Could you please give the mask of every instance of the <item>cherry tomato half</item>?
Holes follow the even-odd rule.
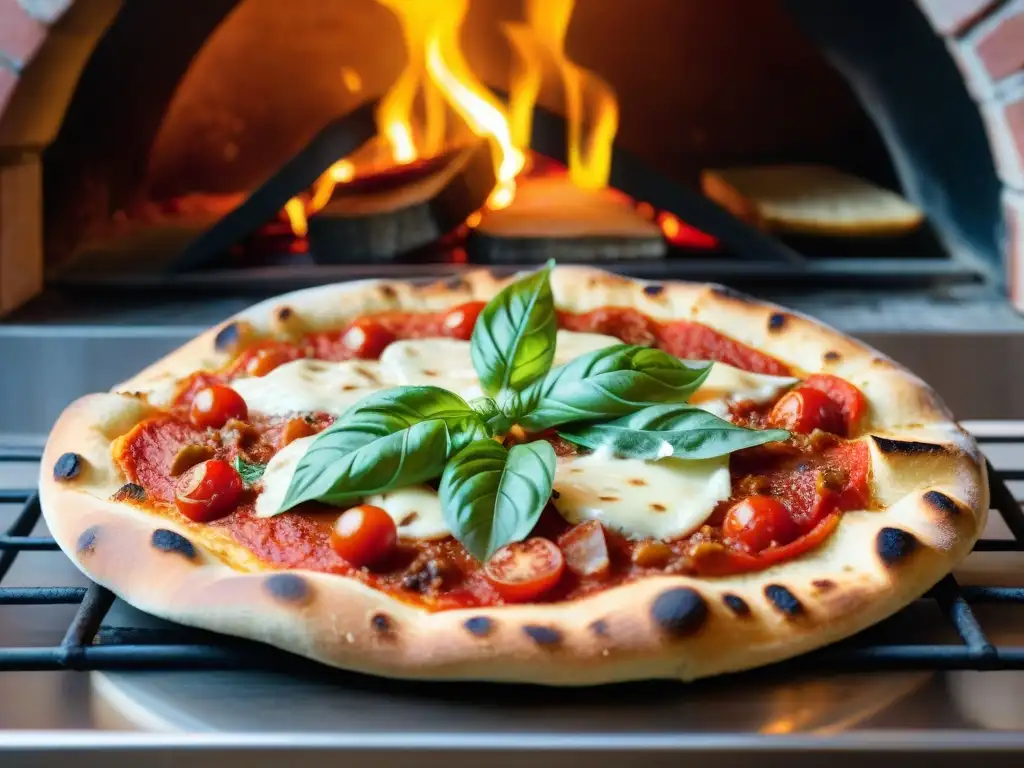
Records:
[[[244,490],[243,482],[237,471],[225,461],[217,459],[210,459],[194,466],[181,477],[175,490],[175,500],[177,508],[183,515],[196,522],[210,522],[228,515],[238,505]]]
[[[283,348],[268,347],[259,350],[245,363],[245,370],[250,376],[259,377],[264,376],[281,365],[296,359],[294,351]]]
[[[357,357],[363,359],[377,359],[385,348],[396,340],[396,336],[389,330],[377,321],[367,318],[359,318],[352,323],[342,336],[342,345]]]
[[[344,511],[337,520],[331,533],[330,542],[335,552],[354,566],[359,567],[370,565],[384,558],[394,550],[397,543],[397,528],[394,522],[384,509],[371,505],[360,505]]]
[[[846,435],[846,423],[838,405],[820,390],[808,388],[802,386],[784,394],[771,410],[768,420],[771,425],[798,433],[809,434],[817,429],[841,435]]]
[[[195,426],[202,428],[220,428],[232,419],[243,421],[249,416],[245,400],[232,388],[220,385],[212,385],[197,392],[192,402],[190,413],[191,420]]]
[[[525,602],[537,597],[554,587],[560,579],[565,567],[563,554],[556,544],[546,538],[534,537],[521,542],[515,542],[499,549],[487,562],[484,569],[484,576],[507,602]]]
[[[453,309],[446,314],[443,320],[444,328],[448,335],[454,338],[465,340],[470,339],[478,317],[485,305],[481,300],[463,304]]]
[[[800,533],[787,508],[780,502],[769,496],[760,495],[748,497],[734,504],[727,513],[722,526],[723,534],[748,552],[756,553],[773,546],[785,545],[795,539]]]
[[[828,374],[814,374],[802,383],[802,388],[811,388],[825,393],[839,408],[845,420],[846,426],[846,431],[839,434],[848,435],[853,435],[858,432],[860,423],[867,411],[868,405],[865,397],[856,386],[842,378]]]

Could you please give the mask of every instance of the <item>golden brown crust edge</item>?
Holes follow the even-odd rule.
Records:
[[[888,616],[927,590],[967,554],[984,524],[989,502],[984,466],[976,445],[957,427],[929,387],[869,348],[802,316],[712,286],[640,283],[591,269],[559,268],[552,277],[557,301],[562,308],[580,311],[608,305],[633,306],[654,317],[699,320],[808,372],[827,369],[860,385],[869,399],[875,496],[890,506],[885,512],[846,513],[831,540],[810,556],[758,573],[717,579],[665,576],[628,584],[570,604],[514,606],[428,613],[346,578],[303,571],[272,571],[188,526],[106,500],[125,481],[110,457],[109,442],[146,416],[148,408],[140,399],[121,394],[88,395],[65,410],[46,445],[41,473],[41,497],[46,518],[61,547],[85,573],[143,610],[174,621],[262,641],[337,666],[395,677],[489,680],[571,685],[649,678],[690,679],[757,666],[801,653],[849,635]],[[284,296],[241,313],[255,336],[337,325],[357,313],[389,308],[438,309],[493,294],[499,284],[485,273],[474,273],[452,285],[420,288],[396,283],[332,286]],[[126,390],[147,389],[168,370],[182,376],[201,364],[218,365],[227,356],[210,352],[216,333],[228,323],[195,339],[124,386]],[[82,455],[82,473],[70,480],[54,480],[52,467],[65,451]],[[286,306],[290,328],[279,330],[278,308]],[[251,572],[240,572],[225,564],[224,555]]]

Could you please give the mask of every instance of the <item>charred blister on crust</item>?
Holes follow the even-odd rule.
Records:
[[[112,495],[111,500],[119,502],[142,502],[146,500],[146,493],[144,488],[140,485],[129,482],[122,486]]]
[[[962,511],[961,507],[956,500],[941,492],[936,490],[930,490],[922,495],[923,502],[940,514],[951,517],[959,515]]]
[[[156,529],[152,535],[151,542],[153,547],[160,551],[179,554],[190,560],[196,560],[196,551],[192,543],[186,538],[176,532],[166,529]]]
[[[788,319],[787,315],[776,311],[769,316],[767,325],[769,332],[777,332],[782,330],[786,326]]]
[[[879,557],[886,566],[893,566],[908,556],[918,547],[918,541],[914,535],[902,529],[889,527],[885,527],[879,530],[876,539],[876,550]]]
[[[391,285],[384,284],[379,286],[379,292],[382,297],[387,300],[392,301],[397,298],[397,290]]]
[[[468,619],[463,622],[463,626],[468,632],[476,637],[481,638],[487,637],[493,632],[495,625],[492,619],[484,616],[476,616]]]
[[[589,624],[588,626],[591,632],[596,636],[604,638],[609,636],[609,628],[606,620],[602,619],[597,619]]]
[[[838,351],[832,350],[827,350],[823,356],[823,360],[827,363],[836,363],[842,359],[842,355]]]
[[[54,464],[53,473],[53,478],[58,481],[65,481],[72,480],[80,474],[82,468],[83,460],[77,453],[71,452],[66,452],[60,456]]]
[[[562,635],[560,631],[550,626],[538,625],[524,625],[522,629],[527,636],[538,645],[548,647],[559,645],[562,641]]]
[[[648,297],[656,297],[661,296],[665,290],[665,285],[656,284],[658,285],[645,285],[642,290]]]
[[[290,322],[294,315],[294,311],[291,307],[285,306],[277,308],[276,314],[277,320],[282,323],[286,323]]]
[[[692,634],[699,630],[707,619],[707,606],[702,596],[695,590],[689,587],[680,587],[663,591],[653,602],[651,608],[652,620],[665,632],[674,636],[684,636]]]
[[[776,584],[766,585],[764,592],[765,595],[775,608],[784,614],[789,617],[795,617],[801,615],[805,612],[804,606],[799,600],[789,589],[784,586]]]
[[[724,604],[736,615],[742,617],[749,616],[751,612],[748,604],[743,598],[735,594],[727,593],[722,598]]]
[[[467,281],[462,277],[457,276],[446,279],[440,283],[445,288],[452,291],[457,291],[466,289],[468,285]]]
[[[391,638],[396,633],[396,626],[394,621],[387,613],[379,612],[372,616],[370,622],[372,629],[376,632],[378,636]]]
[[[830,591],[836,587],[836,583],[834,581],[827,579],[820,579],[812,581],[812,586],[820,592],[826,592]]]
[[[279,573],[268,576],[264,582],[264,586],[268,593],[280,601],[295,604],[304,604],[312,598],[312,589],[307,580],[296,574],[286,573]]]
[[[91,555],[95,550],[96,542],[100,527],[95,525],[84,530],[80,535],[76,544],[76,552],[80,555]]]
[[[238,321],[228,323],[214,336],[214,349],[220,352],[232,352],[236,351],[240,343],[242,336],[241,327]]]
[[[950,451],[945,445],[912,441],[904,441],[881,437],[876,435],[871,435],[871,438],[875,443],[881,453],[885,455],[915,456],[944,454]]]

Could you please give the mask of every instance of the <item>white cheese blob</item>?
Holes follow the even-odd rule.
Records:
[[[385,348],[380,358],[381,372],[392,385],[437,386],[456,393],[468,400],[483,395],[470,355],[470,342],[453,339],[398,340]]]
[[[561,365],[592,351],[623,343],[620,339],[612,336],[597,333],[575,332],[564,330],[557,330],[556,347],[553,367]]]
[[[798,378],[753,373],[716,361],[703,385],[690,397],[689,402],[722,418],[729,419],[729,404],[745,401],[752,401],[759,404],[771,402],[783,392],[798,382]]]
[[[260,517],[270,517],[276,515],[280,509],[299,462],[316,438],[315,435],[294,440],[273,456],[268,463],[260,480],[262,490],[257,497],[255,505],[255,516]]]
[[[359,400],[371,393],[392,386],[384,382],[379,363],[375,361],[356,361],[332,362],[309,359],[300,359],[279,366],[262,377],[235,378],[230,385],[245,399],[249,411],[266,414],[325,412],[336,416],[342,414]]]
[[[567,521],[575,523],[594,519],[632,539],[647,538],[672,539],[687,535],[701,526],[719,502],[729,498],[731,491],[728,456],[705,460],[691,461],[668,458],[655,461],[616,458],[600,450],[589,455],[559,460],[554,483],[557,496],[553,501],[554,506]]]

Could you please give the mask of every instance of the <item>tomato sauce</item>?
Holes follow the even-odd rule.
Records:
[[[791,440],[736,452],[730,459],[734,498],[720,505],[698,532],[676,541],[656,544],[659,558],[649,557],[652,542],[630,540],[615,531],[604,530],[611,569],[600,577],[581,577],[567,569],[558,585],[542,598],[546,602],[573,599],[655,573],[686,573],[711,576],[759,570],[801,555],[821,545],[834,529],[842,510],[869,508],[869,455],[865,445],[832,437],[794,435]],[[437,610],[500,603],[501,598],[482,575],[482,566],[453,537],[434,541],[402,540],[393,555],[371,568],[354,568],[330,547],[330,531],[341,510],[313,503],[271,518],[256,518],[251,497],[229,516],[208,525],[228,531],[239,543],[263,561],[284,568],[303,568],[350,576],[403,599]],[[244,375],[250,362],[260,354],[283,360],[311,357],[327,360],[346,360],[354,356],[343,340],[346,329],[312,333],[293,344],[271,341],[249,348],[219,372],[198,373],[182,384],[172,412],[144,421],[120,441],[118,459],[128,478],[145,487],[157,513],[172,514],[176,479],[169,471],[177,451],[191,442],[207,445],[217,458],[230,459],[241,453],[249,461],[266,462],[282,445],[288,419],[250,419],[249,423],[219,430],[198,430],[187,422],[188,405],[200,388]],[[628,343],[653,344],[682,358],[715,360],[758,373],[781,375],[791,372],[784,363],[699,324],[688,322],[659,323],[632,309],[606,308],[583,314],[558,313],[562,329],[610,334]],[[784,502],[801,533],[794,541],[750,555],[722,535],[721,524],[730,505],[753,494],[768,494]],[[450,336],[444,322],[445,313],[389,313],[375,316],[397,339]],[[549,504],[532,534],[555,541],[572,527]],[[742,403],[734,406],[735,421],[761,427],[772,404]],[[553,435],[545,434],[561,456],[578,449]],[[321,413],[305,416],[315,433],[332,421]]]

